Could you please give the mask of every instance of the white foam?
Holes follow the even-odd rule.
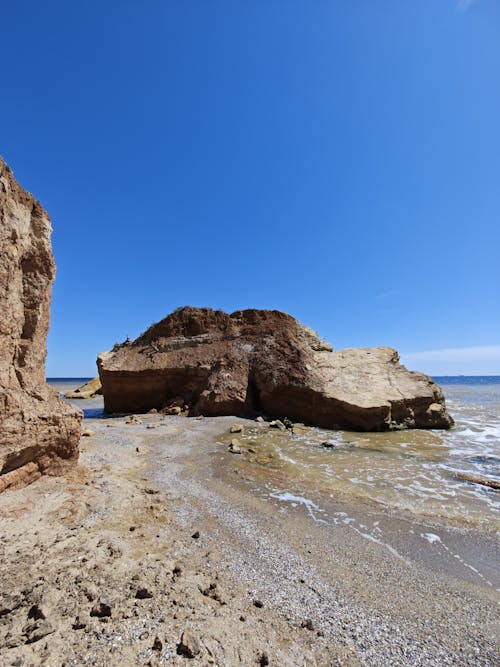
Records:
[[[314,512],[322,513],[324,511],[320,508],[310,499],[287,492],[283,492],[281,493],[269,493],[270,497],[274,498],[282,502],[289,502],[294,507],[301,505],[305,506],[309,514],[314,521],[326,523],[323,519],[319,519]]]

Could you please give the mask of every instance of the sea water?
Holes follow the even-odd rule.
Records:
[[[443,389],[449,411],[455,421],[454,427],[447,431],[435,430],[413,430],[377,433],[362,433],[311,428],[296,435],[262,427],[248,428],[242,442],[253,451],[246,451],[246,472],[274,498],[301,498],[305,499],[326,497],[372,503],[433,519],[440,519],[493,530],[500,528],[500,492],[488,487],[465,481],[457,477],[457,473],[462,472],[494,478],[500,477],[500,377],[439,377],[435,380]]]
[[[450,430],[413,430],[377,433],[362,433],[309,428],[303,433],[295,435],[256,425],[246,429],[243,439],[245,472],[272,497],[292,502],[308,502],[311,497],[339,497],[383,505],[430,518],[451,520],[460,524],[492,529],[500,529],[500,491],[459,479],[456,473],[463,472],[495,478],[500,477],[500,377],[435,377],[436,382],[442,387],[448,408],[456,423]],[[49,378],[48,382],[62,394],[84,384],[91,378]],[[99,405],[79,400],[78,404],[94,417],[101,413]],[[314,511],[313,505],[307,505],[308,510]]]

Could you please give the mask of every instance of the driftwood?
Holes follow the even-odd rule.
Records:
[[[456,474],[456,477],[464,480],[483,485],[496,489],[500,489],[500,479],[496,479],[460,472]]]

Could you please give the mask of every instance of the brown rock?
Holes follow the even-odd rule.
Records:
[[[397,351],[386,347],[334,351],[312,331],[287,314],[277,311],[245,310],[228,315],[220,311],[187,307],[176,311],[149,329],[134,341],[118,345],[97,357],[106,412],[145,411],[165,404],[165,398],[181,395],[190,408],[190,415],[236,415],[250,418],[260,413],[281,418],[283,426],[291,420],[329,428],[378,431],[399,428],[448,428],[453,422],[446,409],[441,391],[429,376],[409,371],[400,365]]]
[[[239,454],[242,452],[240,442],[235,438],[233,439],[232,439],[228,447],[228,451],[232,453]]]
[[[193,658],[201,652],[201,647],[200,642],[197,636],[193,634],[190,630],[185,630],[182,635],[180,641],[177,646],[177,653],[184,656],[189,658]]]
[[[102,394],[102,388],[101,383],[99,377],[97,377],[73,391],[65,393],[65,397],[69,399],[89,399]]]
[[[45,380],[46,339],[48,330],[51,293],[55,270],[50,240],[51,224],[47,214],[40,204],[16,182],[10,169],[0,157],[0,490],[29,483],[45,472],[62,470],[64,463],[77,461],[81,419],[80,411],[61,400],[56,392],[48,386]]]

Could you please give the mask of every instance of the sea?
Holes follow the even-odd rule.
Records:
[[[448,409],[456,424],[449,430],[413,430],[377,433],[362,433],[311,428],[298,435],[254,427],[247,429],[244,440],[255,452],[247,462],[256,469],[255,479],[261,479],[267,494],[282,501],[309,502],[309,498],[336,497],[381,505],[431,519],[444,520],[460,525],[495,530],[500,529],[500,491],[457,478],[457,473],[462,472],[494,478],[500,478],[500,376],[455,376],[433,378],[443,391]],[[62,394],[85,383],[91,378],[48,378],[48,382]],[[94,399],[87,414],[95,418],[102,415],[100,404]],[[256,474],[266,468],[268,475]],[[85,408],[86,401],[79,401],[78,405]]]

